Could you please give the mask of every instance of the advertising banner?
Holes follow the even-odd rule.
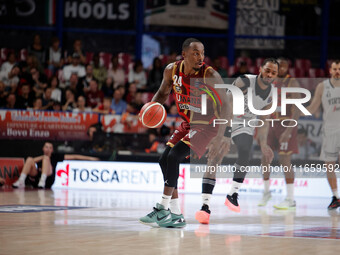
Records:
[[[19,177],[23,167],[24,163],[24,158],[0,158],[0,177],[6,180],[6,184],[10,185],[16,181]]]
[[[53,140],[85,140],[89,139],[87,133],[88,128],[92,125],[98,122],[98,114],[86,113],[57,112],[45,111],[8,110],[7,110],[0,110],[0,139],[30,139]]]

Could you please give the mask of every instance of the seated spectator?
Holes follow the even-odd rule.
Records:
[[[41,38],[39,34],[35,34],[33,38],[33,44],[28,47],[28,54],[34,55],[36,57],[38,61],[39,69],[43,69],[44,66],[46,61],[46,51],[42,44],[41,43]]]
[[[149,71],[147,90],[151,92],[156,92],[160,86],[161,83],[163,78],[163,69],[161,60],[157,57],[153,59],[153,66],[150,72]]]
[[[82,41],[80,39],[76,39],[75,41],[74,39],[73,47],[68,53],[68,62],[72,62],[72,58],[75,53],[79,56],[79,60],[82,65],[85,65],[86,63],[86,58],[84,52],[82,48]]]
[[[28,108],[26,109],[33,110],[43,110],[42,107],[42,98],[38,97],[37,99],[36,97],[33,103],[33,108]]]
[[[104,97],[103,102],[103,103],[98,106],[94,109],[93,108],[93,112],[96,112],[102,114],[115,114],[115,112],[112,108],[111,110],[112,98],[113,97]]]
[[[26,63],[27,65],[25,69],[28,74],[30,74],[30,70],[33,68],[35,68],[41,73],[45,72],[44,71],[44,69],[39,64],[39,62],[36,56],[31,54],[28,54],[27,58],[26,59]],[[22,70],[23,73],[26,71]]]
[[[134,99],[137,92],[137,87],[135,83],[130,83],[128,88],[128,92],[126,96],[125,95],[125,100],[127,103],[131,103]]]
[[[87,104],[89,107],[94,108],[103,102],[104,95],[102,91],[98,89],[98,85],[96,80],[91,80],[90,82],[90,86],[89,90],[86,94],[86,98]]]
[[[179,116],[176,104],[174,102],[170,107],[168,112],[168,116],[171,117],[177,117]]]
[[[70,89],[74,92],[76,96],[80,95],[84,95],[84,92],[81,90],[78,91],[77,88],[79,87],[78,83],[79,85],[79,79],[77,73],[72,73],[69,80],[66,83],[66,87]]]
[[[34,98],[34,93],[31,93],[31,89],[29,84],[26,83],[21,86],[21,95],[17,97],[17,102],[16,104],[18,109],[25,109],[29,108],[33,106],[33,102],[35,97]]]
[[[114,89],[114,85],[112,77],[107,77],[107,78],[101,89],[104,94],[104,96],[108,97],[112,97],[113,95]]]
[[[113,83],[116,89],[119,85],[125,85],[126,81],[126,76],[124,70],[119,66],[118,55],[114,55],[111,60],[112,66],[112,68],[108,70],[108,77],[110,77],[113,79]]]
[[[138,110],[138,112],[140,111],[144,104],[143,99],[143,93],[141,91],[137,91],[134,99],[132,102],[137,110]]]
[[[215,58],[213,61],[213,65],[212,67],[219,73],[223,80],[227,80],[225,79],[228,78],[228,74],[226,70],[221,67],[221,62],[219,58]]]
[[[8,74],[12,69],[16,63],[16,56],[14,51],[10,51],[7,56],[7,61],[2,64],[1,67],[1,72],[7,73]]]
[[[12,93],[8,94],[8,95],[6,99],[6,103],[5,108],[8,109],[17,109],[16,106],[17,106],[16,103],[16,94]]]
[[[51,97],[54,101],[61,102],[62,96],[62,92],[59,88],[59,80],[57,76],[53,76],[50,78],[49,85],[51,87],[52,91]]]
[[[12,184],[12,188],[24,188],[26,184],[25,183],[26,181],[32,185],[33,187],[37,187],[42,189],[46,188],[50,188],[53,183],[53,179],[52,175],[54,171],[53,170],[56,165],[57,159],[52,155],[53,151],[53,144],[49,142],[45,142],[42,149],[43,151],[43,155],[36,157],[28,157],[25,162],[22,171],[18,180]],[[77,159],[84,160],[100,160],[97,158],[80,155],[71,155],[65,154],[63,157],[64,160],[73,160]],[[28,177],[28,180],[25,179]]]
[[[106,67],[102,66],[100,66],[100,61],[98,53],[93,56],[93,74],[95,78],[98,82],[99,89],[100,89],[106,80],[107,76],[107,71]]]
[[[77,105],[75,101],[75,95],[74,91],[69,88],[65,90],[65,103],[62,107],[62,110],[65,111],[73,111],[73,109],[77,108]]]
[[[86,100],[84,96],[80,95],[79,97],[78,95],[77,102],[77,107],[73,109],[74,114],[75,113],[88,112],[92,112],[92,108],[90,107],[86,107]]]
[[[240,65],[237,72],[232,75],[232,78],[236,78],[242,75],[246,74],[250,74],[250,72],[249,72],[247,63],[242,61],[241,63],[240,61]]]
[[[77,90],[79,94],[81,90],[82,95],[83,94],[85,94],[89,91],[89,87],[90,81],[95,79],[93,73],[93,66],[91,64],[87,64],[89,65],[86,65],[86,73],[85,77],[80,78],[78,83],[77,86]]]
[[[0,108],[1,108],[5,107],[6,103],[6,98],[8,94],[5,90],[5,86],[3,82],[0,81]]]
[[[5,91],[13,93],[15,93],[16,90],[19,82],[19,78],[20,70],[19,66],[15,65],[14,65],[10,72],[3,71],[5,72],[0,72],[0,80],[5,86]]]
[[[52,94],[52,88],[48,87],[46,87],[42,99],[42,110],[52,110],[52,109],[54,102],[54,101],[51,96]]]
[[[49,47],[48,54],[48,60],[47,62],[49,70],[51,71],[54,76],[56,73],[63,65],[62,50],[61,50],[59,38],[55,37],[52,38],[51,46]]]
[[[32,68],[30,71],[32,79],[32,88],[35,93],[35,97],[41,97],[44,91],[47,86],[47,79],[45,75],[40,73],[36,68]]]
[[[71,60],[71,64],[64,66],[63,71],[63,77],[65,81],[69,80],[71,76],[72,73],[76,73],[78,77],[83,77],[87,74],[86,73],[84,66],[80,65],[80,55],[77,53],[73,53]]]
[[[134,65],[133,69],[130,70],[128,77],[128,82],[131,83],[136,83],[137,89],[146,89],[147,80],[146,79],[146,74],[143,68],[143,64],[141,60],[137,60]]]
[[[127,106],[126,102],[121,98],[123,98],[123,94],[122,94],[121,90],[117,89],[114,92],[113,96],[113,100],[111,105],[111,109],[112,109],[116,112],[114,113],[119,115],[123,114],[126,110]]]
[[[62,106],[61,102],[55,101],[54,102],[52,108],[53,111],[62,111]]]

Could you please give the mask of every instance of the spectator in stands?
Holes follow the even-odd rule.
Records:
[[[6,98],[8,93],[5,91],[5,87],[4,83],[0,81],[0,108],[1,108],[5,107],[6,103]]]
[[[100,89],[105,82],[107,77],[107,70],[104,66],[100,66],[99,54],[95,54],[93,57],[93,74],[95,78],[98,82],[99,89]]]
[[[84,92],[81,90],[77,91],[79,80],[77,73],[72,73],[69,80],[66,83],[66,87],[71,89],[75,94],[76,96],[80,95],[84,95]]]
[[[85,54],[82,48],[82,41],[80,39],[76,39],[73,44],[73,46],[72,50],[69,51],[68,58],[68,62],[72,62],[73,54],[75,53],[79,56],[79,60],[82,65],[85,65],[86,63],[86,59]]]
[[[157,57],[153,59],[153,67],[151,71],[149,73],[147,85],[147,90],[151,92],[153,92],[157,91],[160,86],[161,83],[163,78],[163,69],[161,60]]]
[[[102,91],[98,89],[98,84],[96,80],[91,80],[90,82],[90,86],[89,90],[86,94],[86,98],[87,104],[89,107],[94,108],[103,102],[104,95]]]
[[[236,78],[242,75],[246,74],[250,74],[250,72],[249,72],[247,63],[242,61],[241,63],[240,61],[240,65],[237,72],[232,75],[232,78]]]
[[[146,149],[145,150],[146,153],[157,153],[157,149],[159,145],[158,137],[158,133],[156,129],[149,129],[148,132],[149,139],[149,143]]]
[[[29,74],[31,69],[34,68],[36,68],[40,73],[44,72],[44,69],[39,64],[38,60],[36,56],[31,54],[28,54],[27,59],[26,57],[26,62],[27,66],[24,71],[23,69],[22,72],[27,72]]]
[[[132,103],[134,103],[135,107],[138,111],[139,112],[143,106],[144,105],[143,98],[143,93],[141,91],[137,91],[134,99]]]
[[[110,108],[114,110],[116,114],[120,115],[124,113],[126,110],[127,106],[126,102],[122,99],[123,97],[123,95],[120,89],[118,87],[114,92],[113,96],[113,100]]]
[[[31,93],[31,89],[29,84],[27,83],[26,83],[21,86],[21,95],[17,97],[17,102],[16,104],[18,109],[26,109],[33,106],[34,97],[34,93]]]
[[[112,97],[113,96],[114,88],[113,78],[111,77],[107,77],[107,78],[104,84],[103,84],[101,89],[104,94],[104,96],[108,97]]]
[[[89,65],[86,65],[86,75],[84,77],[80,78],[77,87],[77,92],[82,94],[86,94],[89,90],[90,81],[94,79],[95,79],[93,73],[93,66],[91,64],[87,64]]]
[[[311,140],[308,137],[307,129],[306,131],[304,128],[300,128],[299,130],[298,128],[297,141],[298,141],[299,153],[297,154],[293,154],[292,157],[294,159],[308,160],[310,156],[311,157],[316,157],[318,156],[318,152],[316,144]]]
[[[137,60],[134,65],[133,69],[130,70],[128,77],[128,82],[131,83],[136,83],[137,88],[140,89],[146,89],[146,85],[147,81],[146,78],[146,74],[143,68],[143,64],[141,60]]]
[[[6,103],[5,108],[8,109],[16,109],[16,94],[12,93],[8,94],[8,95],[6,99]]]
[[[53,111],[62,111],[62,107],[61,102],[55,101],[54,102],[52,108]]]
[[[35,97],[41,97],[44,91],[47,86],[47,79],[45,75],[40,73],[37,68],[32,68],[30,71],[32,79],[32,88],[35,93]]]
[[[67,88],[65,92],[65,103],[62,107],[62,110],[65,111],[71,111],[76,108],[77,108],[77,105],[75,101],[75,93],[72,89],[68,88]]]
[[[37,97],[37,99],[36,97],[33,103],[33,108],[29,108],[27,109],[36,110],[42,110],[42,99],[41,97]]]
[[[90,107],[86,107],[86,100],[84,96],[80,95],[79,95],[77,99],[77,108],[74,108],[73,111],[75,113],[88,112],[92,112],[92,108]]]
[[[1,72],[7,73],[8,74],[12,69],[16,62],[16,56],[14,51],[10,51],[7,56],[7,61],[2,64],[1,67]]]
[[[57,70],[59,70],[63,65],[62,51],[60,47],[60,42],[58,37],[52,37],[51,44],[51,45],[49,48],[47,61],[49,70],[51,71],[53,75],[56,74]]]
[[[71,64],[64,66],[63,71],[63,77],[65,81],[69,80],[71,76],[72,73],[76,73],[78,76],[79,77],[83,77],[87,74],[86,73],[84,66],[80,65],[80,55],[76,52],[72,54],[71,63]]]
[[[50,87],[46,87],[42,99],[42,110],[52,110],[53,104],[54,104],[54,100],[52,98],[52,88]]]
[[[112,108],[111,110],[112,98],[113,97],[104,97],[103,102],[103,103],[98,106],[94,109],[93,108],[93,112],[96,112],[102,114],[115,114],[115,112]]]
[[[126,96],[125,95],[125,100],[127,103],[131,103],[134,99],[137,92],[137,88],[136,83],[130,83],[128,88],[128,92]]]
[[[54,101],[61,102],[62,96],[62,92],[59,88],[59,80],[57,76],[52,76],[50,79],[49,84],[49,88],[50,86],[52,90],[52,94],[51,97]]]
[[[171,117],[177,117],[179,116],[176,104],[174,103],[169,107],[168,116]]]
[[[178,55],[176,51],[173,51],[168,55],[167,62],[163,68],[163,71],[167,65],[171,63],[176,62],[177,58],[177,54]]]
[[[10,72],[0,72],[0,81],[4,83],[5,87],[5,90],[9,92],[14,93],[16,90],[19,82],[19,78],[20,70],[19,66],[15,65],[14,65],[11,70]]]
[[[111,77],[113,80],[114,88],[116,88],[120,85],[125,85],[126,81],[126,78],[124,70],[119,66],[119,62],[118,55],[114,55],[111,60],[112,66],[112,68],[108,70],[108,77]]]
[[[218,57],[213,60],[213,66],[212,66],[221,76],[224,81],[227,77],[228,79],[228,74],[226,70],[221,67],[221,61]]]
[[[35,34],[33,38],[33,44],[28,47],[28,54],[32,54],[33,55],[37,58],[38,62],[38,64],[42,70],[44,66],[46,61],[46,51],[42,44],[41,43],[41,38],[39,34]]]

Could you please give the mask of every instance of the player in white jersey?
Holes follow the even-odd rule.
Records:
[[[253,107],[258,110],[265,110],[271,108],[272,100],[272,83],[278,75],[278,62],[272,58],[267,58],[262,64],[259,75],[252,75],[248,74],[240,76],[233,84],[243,91],[244,95],[244,115],[234,115],[232,127],[228,131],[228,126],[226,132],[231,132],[232,141],[236,144],[238,152],[238,158],[234,166],[235,171],[234,173],[232,186],[226,197],[225,204],[229,209],[236,212],[240,212],[240,208],[238,202],[238,191],[244,180],[249,164],[251,148],[253,143],[254,127],[250,126],[258,125],[253,122],[249,124],[248,120],[253,120],[258,117],[248,109],[248,88],[252,89]],[[195,217],[200,223],[209,224],[210,214],[209,206],[211,197],[216,181],[216,172],[210,172],[206,171],[202,181],[202,209],[196,213]],[[258,129],[258,137],[263,155],[271,162],[274,155],[272,150],[267,144],[267,139],[269,123],[263,120],[264,125]],[[223,158],[217,156],[211,165],[221,164]],[[261,119],[265,119],[269,116],[261,116]]]
[[[335,172],[335,162],[339,159],[340,145],[340,59],[332,62],[329,72],[330,72],[331,78],[324,81],[317,85],[314,97],[311,104],[307,109],[313,114],[318,110],[321,104],[323,108],[323,141],[320,159],[325,161],[327,168],[327,178],[333,194],[332,200],[328,208],[331,210],[340,207],[340,201],[337,186],[337,180]]]

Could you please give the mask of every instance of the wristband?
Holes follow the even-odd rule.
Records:
[[[228,127],[230,126],[226,127],[226,129],[224,133],[224,136],[230,138],[231,136],[232,131],[232,127]]]

